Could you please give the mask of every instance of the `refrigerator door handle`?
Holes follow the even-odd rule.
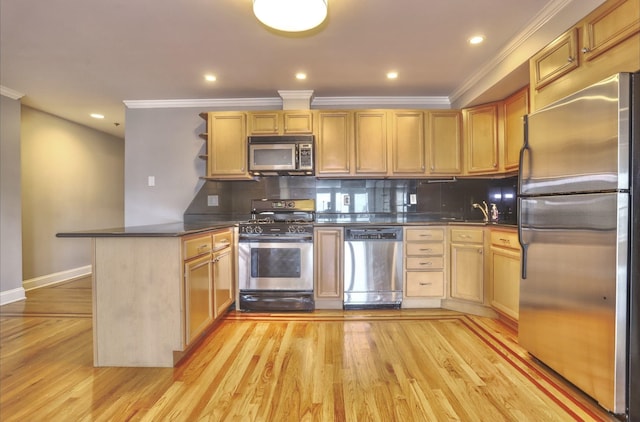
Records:
[[[522,182],[524,178],[524,168],[525,154],[528,150],[530,153],[530,148],[528,140],[528,115],[523,116],[524,134],[523,146],[520,150],[519,157],[519,168],[520,170],[518,176],[518,192],[522,195]]]
[[[517,225],[518,229],[518,239],[522,250],[521,257],[521,279],[527,279],[527,252],[528,244],[524,242],[522,231],[522,198],[518,198],[518,221]]]

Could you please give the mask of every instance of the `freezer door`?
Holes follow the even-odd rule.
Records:
[[[526,267],[526,278],[521,279],[519,326],[519,343],[533,355],[598,401],[602,406],[616,413],[625,413],[627,291],[628,194],[607,193],[520,198],[520,239],[523,249],[523,263]]]
[[[525,144],[521,152],[519,194],[524,195],[621,190],[629,188],[629,147],[630,125],[629,121],[630,75],[622,73],[609,78],[527,116]]]

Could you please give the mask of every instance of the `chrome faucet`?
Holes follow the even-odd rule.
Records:
[[[484,222],[488,222],[489,220],[489,214],[488,216],[489,211],[487,203],[484,201],[482,201],[482,206],[478,203],[473,203],[472,206],[474,208],[479,209],[482,211],[484,218]]]

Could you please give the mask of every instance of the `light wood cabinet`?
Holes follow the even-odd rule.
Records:
[[[448,111],[430,111],[426,113],[426,131],[427,153],[429,164],[429,174],[434,175],[459,175],[463,172],[462,159],[462,115],[459,110]]]
[[[533,85],[536,89],[540,89],[564,75],[577,68],[579,64],[578,49],[578,28],[573,28],[563,34],[531,58],[531,66],[533,81]]]
[[[198,247],[199,253],[185,261],[184,275],[185,289],[185,316],[186,320],[185,341],[187,345],[195,339],[212,323],[214,316],[214,312],[212,304],[213,290],[212,282],[213,280],[211,246],[211,234],[199,236],[185,241],[185,248],[188,242],[202,242],[203,247]]]
[[[445,294],[445,266],[444,253],[445,229],[441,227],[411,227],[404,230],[405,261],[404,265],[405,282],[404,291],[407,298],[425,297],[442,298]]]
[[[388,174],[388,167],[387,112],[384,110],[355,111],[355,175],[384,176]]]
[[[588,16],[582,25],[583,34],[582,47],[582,52],[586,61],[592,60],[616,46],[626,39],[640,32],[640,2],[636,0],[614,0],[606,3]]]
[[[253,112],[248,112],[249,122],[249,133],[252,135],[270,135],[293,134],[309,134],[313,133],[313,111],[309,110],[293,110],[291,111],[275,111]]]
[[[491,241],[489,265],[490,291],[490,304],[501,316],[505,316],[512,321],[517,321],[519,309],[520,264],[521,260],[520,247],[518,241],[517,231],[503,228],[491,230]]]
[[[343,298],[343,227],[323,227],[314,229],[314,262],[315,284],[314,292],[316,308],[321,309],[334,308],[338,309],[342,308]]]
[[[352,111],[323,111],[318,111],[318,126],[316,142],[316,175],[319,177],[332,177],[349,176],[352,172],[354,166],[352,161],[354,157],[353,148],[354,135],[353,126],[354,117]]]
[[[450,294],[452,298],[473,302],[484,303],[484,262],[483,229],[465,228],[450,228],[450,260],[451,290]]]
[[[248,171],[248,157],[246,127],[246,113],[240,112],[210,112],[208,116],[208,123],[207,127],[208,135],[207,174],[206,178],[212,179],[243,180],[252,178]]]
[[[519,152],[524,143],[524,116],[528,114],[528,101],[529,89],[528,86],[513,94],[504,100],[503,104],[504,110],[504,142],[502,150],[504,169],[507,172],[517,170],[519,165]]]
[[[391,143],[392,171],[393,175],[406,177],[413,176],[423,176],[425,173],[426,147],[425,143],[424,114],[422,111],[409,110],[403,111],[392,111],[389,113],[391,121]]]
[[[469,108],[463,110],[463,119],[465,142],[466,172],[471,175],[496,173],[499,169],[498,156],[498,103],[491,103],[475,107]]]
[[[214,317],[218,317],[225,313],[234,301],[235,291],[234,273],[233,234],[232,229],[214,232],[213,239],[214,252],[213,255],[213,303]]]
[[[634,72],[640,69],[640,2],[636,0],[608,0],[531,58],[529,62],[530,72],[530,110],[535,111],[551,103],[614,74],[621,72]]]

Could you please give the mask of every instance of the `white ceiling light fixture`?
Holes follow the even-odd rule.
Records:
[[[328,0],[253,0],[253,11],[258,20],[267,26],[281,31],[292,32],[300,32],[309,30],[314,28],[321,24],[326,18],[327,14],[327,4]]]

